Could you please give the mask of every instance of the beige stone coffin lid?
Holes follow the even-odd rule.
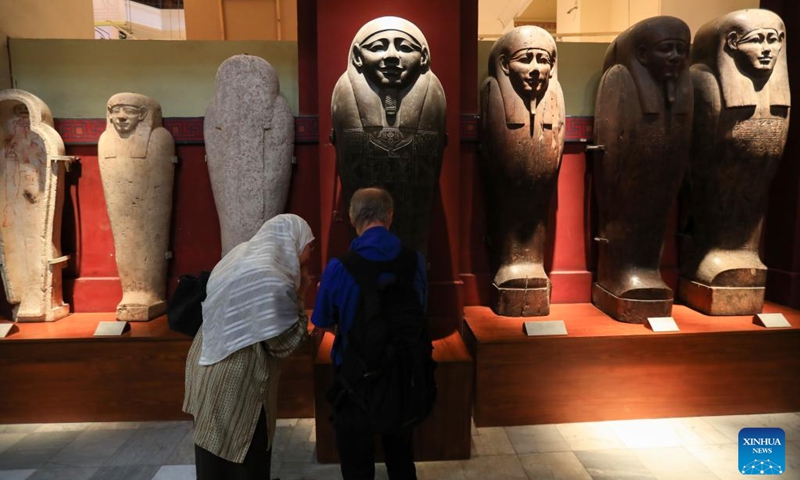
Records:
[[[119,93],[109,99],[107,107],[108,124],[98,143],[99,165],[105,199],[115,246],[115,255],[123,296],[116,310],[116,319],[126,321],[147,321],[166,313],[166,289],[169,248],[170,221],[172,206],[175,149],[173,137],[162,125],[161,107],[157,101],[144,95],[132,93]]]
[[[204,135],[210,180],[221,227],[222,257],[237,245],[249,240],[267,220],[284,212],[289,193],[294,145],[294,116],[288,103],[279,93],[279,79],[276,71],[267,61],[257,56],[241,54],[229,58],[222,63],[216,74],[215,96],[205,112]]]
[[[13,320],[23,322],[59,320],[69,314],[69,306],[63,302],[61,273],[68,258],[61,255],[60,237],[64,192],[64,172],[69,159],[64,156],[64,143],[53,127],[52,115],[46,104],[33,94],[17,89],[0,90],[0,216],[0,260],[5,294],[12,307]]]

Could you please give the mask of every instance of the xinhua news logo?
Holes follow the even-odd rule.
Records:
[[[785,449],[785,431],[779,428],[742,428],[739,433],[739,463],[739,472],[744,475],[782,475],[785,471],[786,460]]]

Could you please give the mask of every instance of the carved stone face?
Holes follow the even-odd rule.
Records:
[[[110,108],[109,113],[110,119],[117,132],[121,134],[127,134],[133,132],[136,128],[140,121],[144,119],[147,111],[146,107],[142,106],[128,105],[115,105]]]
[[[751,31],[740,37],[734,31],[728,35],[727,42],[738,67],[745,73],[754,76],[768,75],[774,68],[784,40],[784,34],[770,28],[759,28]]]
[[[361,44],[355,43],[354,48],[354,62],[370,83],[381,88],[393,88],[402,89],[415,83],[428,59],[427,50],[422,47],[415,39],[402,31],[392,30],[384,30],[367,37]]]
[[[503,59],[502,64],[503,71],[507,74],[515,91],[522,97],[536,96],[546,91],[551,74],[553,59],[546,50],[534,48],[526,48],[517,51],[511,55],[509,59]]]
[[[637,54],[638,61],[649,70],[654,79],[661,82],[668,80],[674,80],[678,78],[685,68],[689,52],[689,46],[685,40],[671,38],[662,40],[650,45],[640,45]]]

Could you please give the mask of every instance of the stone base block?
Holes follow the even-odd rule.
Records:
[[[663,299],[653,300],[629,299],[617,297],[595,282],[592,289],[592,303],[602,311],[616,320],[623,322],[643,324],[648,317],[666,317],[671,316],[673,301],[672,299],[666,300]]]
[[[148,321],[165,314],[167,310],[167,303],[164,301],[160,301],[151,305],[139,304],[119,304],[116,310],[116,319],[122,321]]]
[[[535,288],[502,288],[493,283],[491,291],[491,308],[497,315],[513,317],[519,317],[542,316],[548,315],[550,310],[550,301],[551,285],[549,281],[547,287]]]
[[[70,308],[68,304],[65,304],[51,309],[43,314],[39,312],[35,313],[27,312],[21,309],[13,311],[13,317],[16,322],[40,322],[47,321],[45,322],[55,321],[70,315]]]
[[[683,278],[679,278],[678,287],[678,299],[691,308],[707,315],[718,316],[727,316],[750,315],[761,313],[763,308],[765,297],[765,287],[720,287],[707,285]]]

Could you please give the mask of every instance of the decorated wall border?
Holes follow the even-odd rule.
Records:
[[[79,119],[65,118],[59,118],[55,120],[55,127],[66,145],[89,145],[96,144],[106,127],[106,120],[102,118]],[[164,127],[171,132],[176,144],[191,145],[203,144],[203,117],[170,117],[164,119]],[[590,143],[593,137],[593,126],[594,116],[569,116],[566,120],[566,142]],[[318,144],[320,139],[319,122],[319,117],[315,115],[303,115],[295,117],[295,144]],[[480,141],[480,116],[473,114],[461,114],[459,123],[460,141],[464,143],[476,143]]]
[[[55,127],[66,145],[90,145],[97,144],[101,135],[106,130],[106,119],[100,118],[82,119],[56,118],[54,122]],[[171,117],[163,119],[163,125],[172,135],[176,144],[203,144],[203,117]]]

